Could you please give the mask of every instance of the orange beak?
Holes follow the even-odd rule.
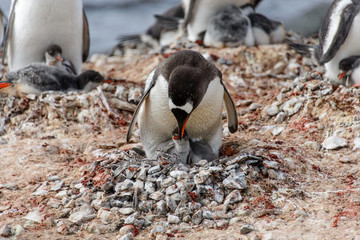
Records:
[[[186,126],[189,116],[188,116],[184,119],[186,120],[182,123],[178,123],[178,132],[179,136],[178,134],[179,140],[181,140],[183,138]]]
[[[343,78],[346,74],[346,72],[343,72],[339,74],[338,77],[339,80]]]
[[[56,56],[56,59],[61,62],[65,61],[64,60],[62,57],[58,56]]]
[[[0,89],[3,88],[9,87],[11,84],[7,82],[0,82]]]

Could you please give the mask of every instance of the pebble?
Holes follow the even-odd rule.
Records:
[[[134,238],[133,233],[129,233],[125,235],[118,239],[121,240],[133,240]]]
[[[76,224],[80,224],[87,221],[94,219],[96,216],[96,214],[94,214],[94,211],[92,207],[87,205],[83,205],[79,210],[73,213],[69,216],[69,221],[70,221]]]
[[[51,187],[50,191],[59,191],[64,185],[64,181],[59,180],[57,181],[56,181],[54,185]]]
[[[172,215],[168,215],[168,217],[167,221],[171,224],[178,224],[180,222],[180,218],[177,216]]]
[[[224,204],[225,204],[229,205],[228,204],[232,205],[241,201],[242,201],[242,199],[241,192],[239,190],[235,190],[231,192],[225,199]]]
[[[358,137],[354,139],[354,145],[353,150],[355,150],[360,149],[360,137]]]
[[[203,218],[202,217],[202,210],[199,210],[195,212],[191,219],[191,222],[196,225],[199,225],[201,222]]]
[[[256,103],[252,103],[249,107],[250,110],[252,111],[256,111],[258,109],[262,108],[263,105],[261,104]]]
[[[275,136],[276,136],[280,135],[284,130],[286,128],[281,126],[276,128],[272,131],[272,135]]]
[[[157,225],[159,226],[154,226],[150,233],[152,234],[163,233],[167,230],[162,226]]]
[[[0,229],[0,236],[4,237],[8,237],[12,236],[12,229],[10,225],[6,224],[1,228]]]
[[[295,114],[299,111],[303,104],[304,98],[296,97],[287,101],[282,105],[281,110],[287,114],[285,115],[291,116]]]
[[[120,208],[119,211],[122,215],[129,215],[135,212],[136,211],[132,208]]]
[[[202,184],[209,178],[210,174],[210,172],[208,171],[200,171],[199,173],[194,176],[194,180],[195,184]]]
[[[308,141],[304,143],[304,146],[311,149],[315,151],[320,151],[321,149],[321,144],[318,143],[313,141]]]
[[[274,161],[264,160],[263,163],[265,166],[265,167],[273,169],[277,169],[277,171],[280,167],[280,163]]]
[[[347,141],[346,139],[336,136],[333,136],[326,138],[322,144],[322,147],[326,149],[327,150],[335,150],[346,147],[348,146]]]
[[[243,173],[236,173],[235,176],[230,177],[226,178],[223,182],[224,186],[230,189],[238,189],[240,190],[245,189],[247,188],[247,184],[245,174]]]
[[[124,224],[134,224],[135,221],[138,215],[139,214],[135,212],[135,213],[132,214],[126,218]]]
[[[44,218],[44,216],[40,214],[39,210],[40,209],[36,208],[35,209],[27,214],[24,218],[24,219],[34,222],[41,223]]]
[[[255,230],[255,227],[252,225],[247,224],[243,225],[240,229],[240,233],[243,234],[247,234]]]
[[[274,116],[278,114],[279,112],[279,108],[275,105],[270,105],[272,106],[268,106],[266,109],[266,113],[270,116]]]
[[[286,113],[282,112],[279,112],[275,118],[274,121],[279,124],[283,122],[284,121],[286,117]]]

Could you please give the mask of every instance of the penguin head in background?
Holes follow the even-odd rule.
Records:
[[[79,89],[83,89],[86,92],[90,91],[95,88],[103,81],[104,81],[104,77],[98,72],[93,70],[86,70],[77,77],[78,79],[78,87]]]
[[[191,114],[201,102],[206,92],[209,83],[203,79],[207,74],[202,71],[201,69],[194,66],[184,65],[175,68],[171,73],[169,77],[168,96],[169,94],[169,106],[171,111],[175,117],[177,121],[178,125],[178,137],[180,141],[183,138],[185,133],[186,124]]]
[[[64,60],[64,58],[62,56],[62,50],[60,46],[58,45],[53,44],[48,47],[45,53],[45,60],[47,65],[51,66],[55,66],[62,63]]]

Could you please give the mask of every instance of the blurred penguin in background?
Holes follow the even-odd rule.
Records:
[[[53,43],[61,47],[63,56],[74,65],[77,74],[81,72],[82,63],[88,56],[90,43],[88,23],[81,0],[12,0],[8,24],[5,35],[3,53],[3,64],[6,57],[7,59],[10,71],[15,71],[25,67],[32,63],[43,61],[43,57],[47,47]]]

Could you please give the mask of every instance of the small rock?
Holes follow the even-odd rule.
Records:
[[[358,137],[354,139],[354,145],[353,150],[360,149],[360,137]]]
[[[238,189],[240,190],[245,189],[249,186],[247,186],[246,178],[244,173],[237,173],[235,176],[226,178],[223,182],[224,186],[230,189]]]
[[[133,240],[134,238],[133,233],[129,233],[125,235],[118,239],[121,240]]]
[[[269,178],[273,179],[282,180],[286,180],[287,178],[285,173],[277,170],[272,169],[268,169],[268,174]]]
[[[229,225],[232,225],[240,222],[244,219],[240,217],[233,217],[235,218],[231,218],[229,222]]]
[[[322,147],[328,150],[336,150],[341,148],[346,147],[348,146],[347,141],[346,139],[336,136],[333,136],[326,138],[322,144]]]
[[[175,193],[179,192],[179,188],[181,188],[176,185],[178,184],[173,184],[175,185],[169,186],[166,190],[166,195],[171,195]]]
[[[278,170],[280,167],[280,163],[273,161],[264,160],[263,162],[265,166],[265,167]]]
[[[157,201],[164,199],[164,194],[158,191],[157,192],[151,193],[149,196],[150,199]]]
[[[194,225],[199,225],[201,223],[202,219],[202,212],[203,211],[199,210],[197,212],[196,211],[194,215],[193,215],[191,220]]]
[[[166,215],[168,211],[167,210],[167,206],[166,202],[167,201],[161,200],[160,201],[156,203],[156,213],[159,215]]]
[[[253,103],[249,106],[249,109],[252,111],[256,111],[258,109],[262,108],[262,105],[261,104]]]
[[[10,225],[7,224],[3,226],[0,230],[0,236],[4,237],[8,237],[12,236],[12,229]]]
[[[295,114],[299,111],[303,104],[304,99],[302,98],[295,97],[287,101],[283,104],[281,109],[289,116],[291,116]]]
[[[52,182],[60,181],[60,178],[56,175],[52,175],[54,176],[49,176],[47,179],[47,181],[54,181]]]
[[[167,219],[170,224],[178,224],[180,222],[180,218],[176,216],[172,215],[168,215],[168,219]]]
[[[200,171],[199,173],[194,176],[194,180],[195,184],[202,184],[209,178],[210,174],[210,172],[208,171]]]
[[[161,166],[159,165],[155,165],[157,166],[152,167],[148,170],[148,174],[150,175],[158,172],[161,171]]]
[[[96,216],[96,214],[94,214],[94,211],[92,207],[87,205],[84,205],[79,209],[80,210],[75,212],[70,215],[69,220],[70,221],[77,224],[80,224],[87,221],[94,219]]]
[[[51,187],[50,191],[59,191],[64,185],[64,181],[58,180],[60,181],[56,181],[54,185]]]
[[[119,211],[122,215],[129,215],[135,212],[136,211],[132,208],[120,208]]]
[[[224,202],[224,204],[229,204],[231,205],[239,202],[242,201],[242,197],[240,192],[239,190],[235,190],[231,192],[226,198]]]
[[[152,234],[163,233],[165,232],[165,228],[162,226],[154,226],[150,233]]]
[[[272,106],[268,106],[266,109],[266,113],[270,116],[274,116],[278,114],[279,112],[279,108],[275,105],[270,105]]]
[[[188,178],[188,173],[184,171],[171,171],[170,174],[170,176],[176,179],[177,179],[177,181]]]
[[[247,224],[243,225],[240,229],[240,233],[243,234],[247,234],[255,230],[254,226],[252,225]]]
[[[311,149],[315,151],[320,151],[321,149],[321,144],[318,143],[313,141],[308,141],[304,143],[304,146]]]
[[[40,223],[41,223],[44,218],[45,217],[41,215],[38,208],[35,208],[33,211],[28,213],[24,218],[24,219],[35,222]]]
[[[126,235],[130,233],[132,234],[134,231],[134,226],[132,225],[126,225],[122,227],[121,227],[119,231],[119,234],[122,236]]]
[[[283,122],[285,119],[286,115],[287,114],[283,112],[279,112],[275,118],[274,121],[279,124]]]
[[[280,127],[275,128],[272,132],[273,137],[274,136],[277,136],[281,134],[285,128],[285,127],[280,126]]]
[[[126,218],[124,224],[133,224],[135,221],[138,215],[139,214],[135,212],[135,213],[132,214]]]

